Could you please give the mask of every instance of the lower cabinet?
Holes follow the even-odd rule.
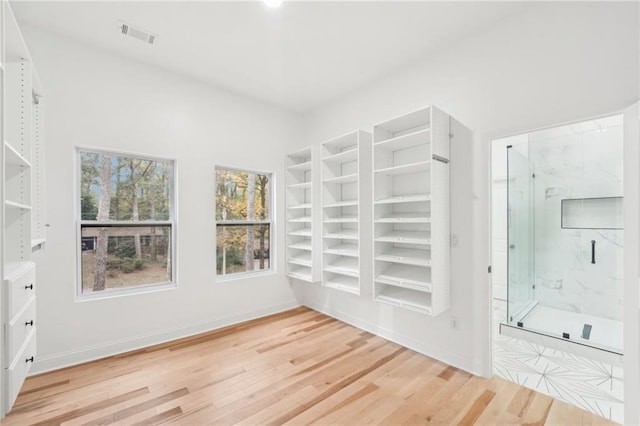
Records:
[[[9,407],[13,405],[20,391],[26,377],[35,359],[36,351],[36,330],[35,325],[27,335],[25,340],[17,355],[13,360],[8,369],[7,379],[8,389],[8,405]]]
[[[7,299],[7,307],[4,325],[4,346],[5,374],[4,406],[7,413],[12,406],[36,357],[36,297],[35,292],[36,268],[34,262],[23,262],[11,275],[6,277],[4,281]]]

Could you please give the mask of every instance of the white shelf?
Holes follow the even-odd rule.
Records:
[[[395,277],[391,277],[380,275],[373,280],[378,285],[384,285],[396,287],[401,288],[405,288],[413,290],[420,292],[431,293],[432,291],[432,284],[416,284],[410,281],[405,281],[399,280]]]
[[[354,277],[359,277],[358,259],[354,258],[346,258],[342,257],[324,267],[324,271],[327,272]]]
[[[306,162],[311,161],[311,157],[312,153],[311,147],[306,147],[292,153],[288,154],[288,158],[296,163],[302,163]]]
[[[25,364],[24,359],[33,360],[32,356],[37,356],[35,344],[37,327],[23,328],[25,319],[32,319],[36,295],[36,264],[32,261],[34,252],[44,248],[45,239],[44,218],[44,145],[41,113],[45,103],[36,104],[34,97],[42,97],[41,86],[23,37],[9,3],[3,0],[0,27],[3,34],[0,49],[3,54],[2,78],[4,82],[1,104],[4,114],[4,126],[0,128],[0,132],[3,145],[0,166],[0,186],[3,190],[4,216],[0,230],[0,261],[5,288],[2,292],[3,328],[8,333],[5,365],[8,371],[4,381],[1,418],[11,409],[30,367],[30,363]]]
[[[360,272],[359,268],[360,242],[359,228],[368,224],[359,222],[363,219],[359,205],[360,201],[369,202],[362,192],[362,178],[370,179],[371,171],[371,134],[357,130],[325,142],[322,146],[322,223],[323,248],[322,255],[323,262],[322,280],[324,286],[355,294],[360,294]]]
[[[303,230],[290,231],[289,230],[288,235],[293,236],[312,237],[312,231],[310,230],[305,229]]]
[[[353,148],[334,154],[323,157],[323,162],[339,162],[343,163],[358,160],[358,154],[357,147],[353,147]]]
[[[411,148],[417,146],[429,144],[430,129],[426,128],[399,136],[374,143],[374,148],[392,151]]]
[[[310,268],[306,268],[298,267],[291,270],[287,273],[287,276],[304,281],[309,282],[313,282],[313,279]]]
[[[419,312],[430,315],[432,312],[431,306],[429,302],[428,294],[425,294],[423,298],[417,296],[415,291],[407,288],[395,287],[387,286],[382,289],[376,298],[376,300]]]
[[[306,189],[311,188],[312,182],[300,182],[302,183],[297,183],[288,185],[288,188],[291,189]]]
[[[332,208],[345,207],[356,206],[359,204],[358,200],[349,200],[347,201],[342,201],[323,205],[323,208]]]
[[[288,166],[288,170],[303,171],[311,171],[312,169],[312,163],[311,161],[307,161],[305,162],[296,164]]]
[[[291,209],[310,209],[312,208],[312,204],[310,203],[304,203],[302,204],[290,205],[286,208]]]
[[[357,182],[358,180],[358,175],[359,174],[356,173],[352,174],[325,179],[324,178],[323,183],[328,184],[326,183],[333,184],[339,184]]]
[[[354,230],[352,231],[343,230],[339,232],[325,233],[322,238],[331,239],[354,240],[358,240],[358,232]]]
[[[391,176],[396,175],[416,173],[428,171],[431,165],[431,161],[421,161],[418,162],[396,166],[379,169],[375,170],[374,173],[379,174],[383,174]]]
[[[12,208],[24,210],[31,210],[31,206],[26,204],[16,202],[9,200],[5,200],[5,206],[9,208]]]
[[[374,258],[377,260],[420,266],[431,266],[431,254],[430,250],[414,249],[397,248],[393,247],[385,250]]]
[[[309,216],[305,216],[303,217],[288,219],[289,224],[290,223],[310,223],[312,222],[312,218]]]
[[[427,245],[431,244],[430,233],[422,231],[390,231],[375,237],[375,242],[388,242],[395,243],[416,244]]]
[[[375,278],[377,280],[385,280],[387,284],[397,283],[399,287],[403,283],[415,285],[426,289],[432,285],[431,280],[431,273],[430,268],[421,267],[396,264],[393,263],[383,269]]]
[[[315,152],[313,147],[307,147],[287,155],[286,192],[287,202],[286,232],[287,238],[286,263],[289,277],[308,282],[318,282],[313,266],[317,254],[314,254],[314,226],[317,218],[313,201],[317,196],[314,192],[314,172],[313,174]]]
[[[398,213],[389,215],[375,219],[375,223],[430,223],[431,219],[428,215],[428,213]]]
[[[309,243],[294,243],[296,244],[291,244],[287,246],[290,249],[299,250],[312,251],[312,245]]]
[[[374,125],[373,163],[374,247],[374,294],[376,300],[429,315],[437,315],[450,308],[450,208],[449,184],[450,180],[449,163],[432,160],[438,158],[450,159],[451,117],[431,105]]]
[[[341,244],[329,248],[325,248],[323,252],[327,254],[338,255],[342,256],[357,257],[359,256],[358,251],[358,246],[354,244]]]
[[[337,289],[343,291],[349,292],[355,294],[360,294],[359,285],[359,279],[353,277],[341,275],[335,275],[330,279],[324,281],[324,286]]]
[[[291,257],[288,259],[288,263],[302,266],[311,267],[312,265],[311,255],[310,252],[307,256],[301,255],[296,255],[296,257]]]
[[[393,204],[399,203],[422,202],[427,202],[432,200],[430,194],[416,194],[414,195],[404,195],[385,198],[374,201],[374,204]]]
[[[9,262],[4,265],[4,280],[9,281],[13,281],[20,277],[24,274],[35,265],[33,261],[22,261],[18,262]]]
[[[358,221],[358,217],[356,216],[342,216],[340,217],[324,219],[323,222],[326,223],[357,223]]]
[[[430,107],[424,107],[407,114],[403,114],[374,125],[374,131],[383,132],[394,135],[408,133],[415,130],[429,127],[430,123],[429,112],[430,114]]]
[[[5,163],[8,165],[18,166],[25,167],[31,167],[31,163],[24,157],[8,142],[4,140],[5,154]]]

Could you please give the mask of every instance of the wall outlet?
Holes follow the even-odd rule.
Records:
[[[453,316],[451,318],[451,328],[456,329],[458,329],[459,325],[458,318]]]

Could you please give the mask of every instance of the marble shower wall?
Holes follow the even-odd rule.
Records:
[[[622,230],[586,229],[561,229],[561,199],[623,196],[623,153],[622,116],[615,116],[532,133],[529,136],[529,157],[534,164],[535,266],[535,298],[544,306],[622,321],[623,289],[622,271],[623,249]],[[591,264],[591,240],[596,240],[596,264]]]

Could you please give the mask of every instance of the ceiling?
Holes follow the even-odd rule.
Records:
[[[404,2],[322,1],[285,1],[281,8],[269,8],[261,2],[221,1],[145,1],[141,2],[89,1],[17,1],[11,3],[19,23],[39,27],[168,70],[295,112],[306,112],[412,64],[490,26],[523,8],[525,3],[503,2],[443,2],[421,1]],[[121,20],[157,34],[156,42],[153,46],[120,33]]]

